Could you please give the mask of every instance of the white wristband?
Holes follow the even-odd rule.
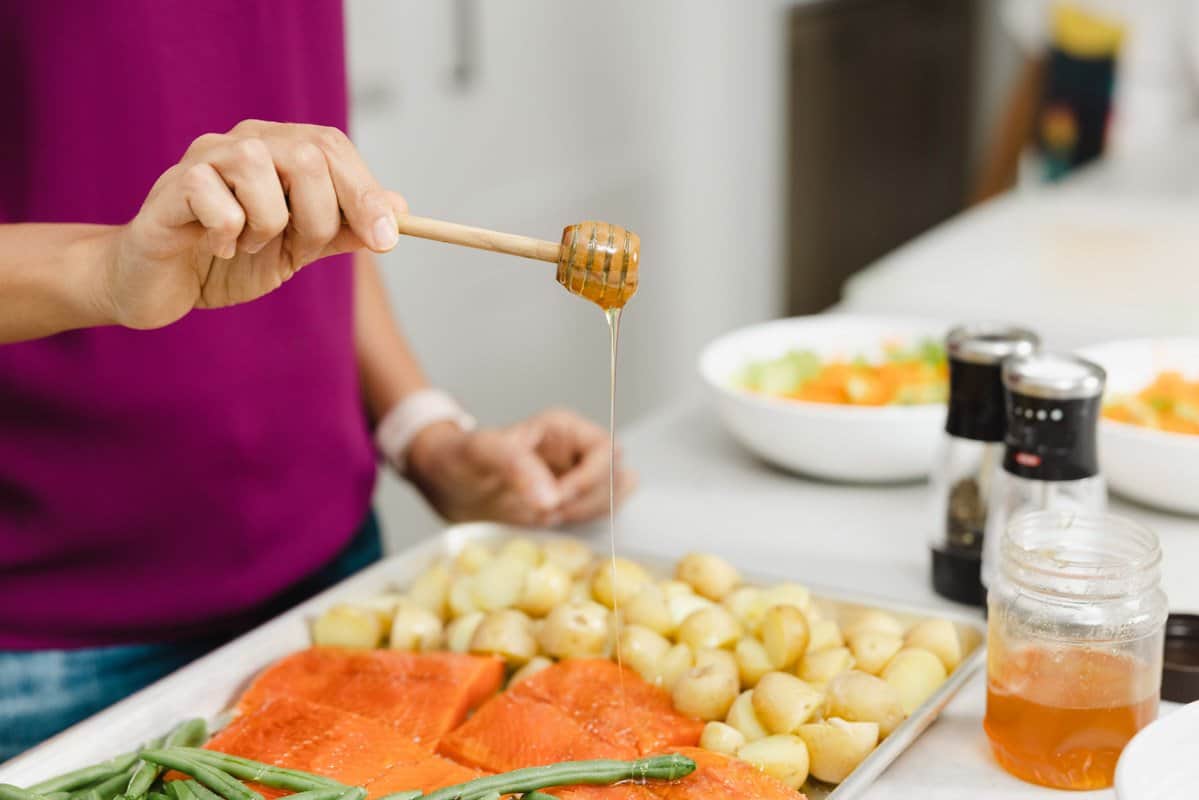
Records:
[[[430,425],[441,422],[453,422],[465,431],[473,430],[477,424],[447,392],[431,388],[419,390],[406,396],[385,415],[376,428],[374,439],[378,452],[401,474],[406,473],[409,447],[418,433]]]

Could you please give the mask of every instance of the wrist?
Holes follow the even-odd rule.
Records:
[[[66,268],[63,273],[70,285],[67,290],[76,316],[85,323],[79,327],[91,327],[122,324],[119,311],[112,291],[112,287],[122,227],[108,227],[78,239],[66,250]]]
[[[384,416],[374,432],[377,451],[401,474],[409,474],[419,464],[426,464],[434,453],[442,449],[446,443],[462,437],[477,424],[447,393],[434,389],[421,389],[407,395]]]

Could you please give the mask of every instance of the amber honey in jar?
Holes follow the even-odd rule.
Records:
[[[1062,789],[1097,789],[1111,786],[1118,757],[1129,740],[1157,716],[1167,602],[1159,586],[1160,549],[1155,534],[1140,525],[1110,515],[1044,511],[1014,517],[1002,540],[996,582],[989,590],[987,705],[984,726],[997,761],[1010,773],[1029,782]]]

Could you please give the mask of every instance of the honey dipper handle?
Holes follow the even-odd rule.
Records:
[[[559,262],[561,244],[518,235],[504,233],[437,220],[404,214],[397,219],[399,233],[409,236],[524,257],[554,263]]]

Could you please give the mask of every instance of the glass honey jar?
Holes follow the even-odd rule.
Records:
[[[1102,513],[1036,510],[1012,519],[1000,544],[998,571],[988,594],[987,706],[984,726],[996,758],[1009,773],[1029,782],[1060,789],[1097,789],[1111,786],[1117,761],[1127,741],[1157,717],[1167,603],[1159,584],[1161,553],[1156,536],[1144,526]]]

